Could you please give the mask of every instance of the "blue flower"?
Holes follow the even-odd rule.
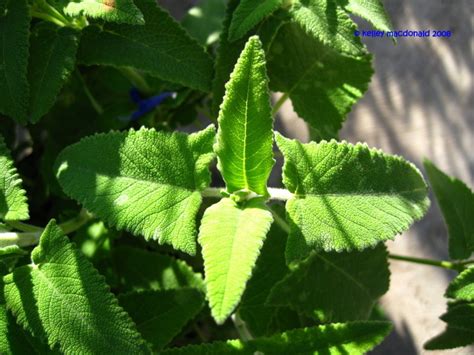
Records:
[[[136,88],[132,88],[129,93],[132,100],[134,102],[138,105],[138,109],[134,112],[132,114],[130,118],[131,121],[135,121],[146,114],[152,111],[163,102],[167,98],[175,96],[175,93],[171,92],[164,92],[146,99],[142,98],[139,92]]]

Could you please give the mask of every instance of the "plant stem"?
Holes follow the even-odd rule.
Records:
[[[0,248],[16,245],[20,247],[25,247],[37,244],[40,238],[41,232],[29,232],[23,233],[9,232],[4,233],[0,233]]]
[[[11,227],[18,230],[22,232],[40,232],[44,229],[43,228],[29,224],[18,221],[7,221],[6,223]]]
[[[391,259],[409,262],[414,263],[434,266],[447,269],[459,271],[463,271],[465,268],[462,263],[445,261],[436,260],[421,258],[391,254],[389,254],[389,258]]]
[[[65,235],[73,232],[80,228],[85,224],[91,219],[92,219],[92,215],[86,210],[82,209],[79,214],[75,217],[65,222],[58,225],[63,231]]]
[[[231,317],[232,320],[241,340],[246,341],[252,340],[254,338],[253,337],[246,326],[245,322],[241,319],[238,313],[234,313]]]
[[[20,247],[25,247],[37,244],[44,229],[39,227],[16,221],[8,221],[8,225],[23,232],[10,232],[0,233],[0,247],[5,247],[13,245],[16,245]],[[65,222],[57,225],[63,230],[64,234],[68,234],[80,228],[92,218],[92,215],[84,209],[79,214],[79,215]]]
[[[273,200],[285,201],[291,198],[293,195],[292,193],[285,189],[277,188],[268,188],[268,191],[270,195],[270,199]],[[201,193],[202,197],[216,198],[222,198],[223,196],[221,192],[226,190],[225,189],[224,187],[214,188],[216,187],[211,187],[204,189]]]
[[[278,100],[273,107],[272,112],[272,116],[275,116],[282,106],[287,100],[289,98],[289,94],[288,93],[284,93]]]
[[[139,72],[132,68],[128,67],[124,67],[119,69],[122,74],[140,91],[145,94],[150,95],[152,94],[152,90],[148,84],[145,79]]]
[[[84,79],[79,71],[80,70],[76,70],[76,74],[83,88],[84,92],[88,98],[92,106],[99,115],[101,115],[105,112],[102,106],[95,98],[89,89]]]

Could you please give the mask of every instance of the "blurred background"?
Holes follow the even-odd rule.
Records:
[[[473,87],[474,53],[474,0],[385,0],[384,4],[392,20],[394,30],[451,30],[451,38],[400,38],[396,46],[388,38],[362,39],[374,55],[375,73],[368,91],[363,99],[353,108],[341,133],[341,138],[353,143],[363,141],[388,153],[401,155],[412,161],[422,170],[422,159],[427,157],[447,173],[463,180],[470,186],[474,186],[474,92]],[[426,352],[421,348],[424,342],[444,329],[444,323],[437,318],[446,310],[446,300],[443,295],[447,285],[454,275],[446,270],[398,261],[391,261],[391,288],[381,301],[388,317],[394,321],[396,329],[386,341],[372,353],[381,354],[435,354],[439,352]],[[426,217],[389,245],[391,253],[438,259],[448,259],[447,248],[447,234],[438,206],[433,203]],[[288,135],[308,141],[308,133],[304,122],[294,115],[291,105],[288,101],[281,110],[278,125]],[[175,17],[180,18],[196,1],[159,0]],[[444,354],[474,354],[474,347],[440,352]],[[371,25],[357,18],[360,28],[364,30],[372,29]]]

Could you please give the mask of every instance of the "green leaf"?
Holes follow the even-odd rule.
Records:
[[[251,29],[263,19],[283,4],[283,0],[241,0],[233,15],[229,30],[228,39],[232,42],[241,38]]]
[[[152,1],[146,0],[135,1],[145,17],[145,25],[106,24],[102,27],[92,26],[87,27],[83,32],[78,53],[78,61],[83,64],[90,65],[108,65],[116,67],[129,67],[146,72],[161,79],[204,91],[210,91],[213,72],[213,60],[198,43],[188,35],[186,31],[171,16]]]
[[[348,11],[365,19],[373,24],[376,29],[383,31],[391,31],[392,25],[389,17],[384,8],[383,3],[379,0],[337,0],[338,3]]]
[[[471,267],[465,270],[456,277],[449,285],[446,292],[446,297],[452,298],[458,300],[467,301],[471,302],[474,301],[474,268]]]
[[[445,331],[430,340],[424,345],[425,349],[431,350],[444,349],[449,349],[474,344],[474,303],[456,303],[448,305],[448,312],[441,316],[440,318],[447,323],[447,327]]]
[[[10,156],[10,153],[2,136],[0,136],[0,219],[5,220],[24,220],[29,219],[28,206],[25,194],[27,193],[21,188],[21,180]]]
[[[247,327],[253,336],[259,336],[268,335],[273,319],[278,311],[278,307],[272,306],[265,304],[267,297],[274,285],[284,277],[289,271],[285,263],[284,254],[287,237],[285,233],[280,229],[276,223],[273,223],[261,251],[251,278],[248,283],[239,306],[238,311],[240,317],[244,320]]]
[[[461,181],[453,177],[448,176],[440,170],[429,160],[425,160],[424,165],[427,172],[430,183],[434,191],[437,200],[448,228],[449,236],[449,254],[452,259],[464,259],[469,257],[474,251],[474,192],[465,184]]]
[[[125,229],[134,234],[141,234],[147,239],[154,239],[190,254],[195,254],[196,248],[195,238],[196,234],[195,218],[202,200],[200,191],[210,184],[210,176],[208,166],[213,158],[212,147],[215,134],[214,128],[211,126],[202,131],[191,135],[178,132],[171,134],[143,128],[138,131],[114,132],[88,137],[62,151],[56,163],[56,169],[59,182],[66,194],[80,202],[85,208],[119,229]]]
[[[6,308],[4,296],[4,286],[2,281],[0,279],[0,354],[30,354],[47,353],[48,347],[38,339],[33,337],[18,325],[11,313]]]
[[[23,327],[30,330],[35,336],[46,338],[52,349],[58,346],[64,353],[147,353],[146,348],[133,322],[118,304],[116,299],[110,292],[104,280],[82,254],[72,246],[67,237],[63,235],[61,229],[52,221],[47,226],[41,237],[39,245],[32,252],[33,264],[20,267],[4,278],[5,286],[5,297],[8,307]]]
[[[272,41],[267,55],[268,71],[270,78],[270,88],[274,91],[284,92],[291,99],[294,109],[299,116],[308,122],[321,138],[328,139],[336,136],[353,104],[359,100],[367,89],[373,72],[371,65],[371,55],[366,55],[359,58],[354,58],[340,54],[308,35],[297,24],[286,24],[281,26],[277,34]]]
[[[38,121],[42,116],[48,112],[53,105],[59,92],[75,67],[75,58],[77,49],[79,42],[79,32],[69,28],[63,28],[50,24],[43,23],[32,32],[30,40],[31,44],[30,48],[29,69],[28,77],[30,85],[30,108],[29,121],[34,123]]]
[[[188,31],[191,36],[198,40],[201,45],[212,45],[218,40],[222,29],[222,22],[225,16],[226,5],[224,0],[201,0],[198,4],[189,10],[181,22],[182,26]]]
[[[241,190],[251,191],[263,196],[268,194],[266,186],[274,161],[272,148],[273,144],[272,128],[273,124],[265,65],[265,56],[258,37],[251,37],[245,47],[226,86],[226,93],[221,108],[218,119],[219,126],[216,143],[214,149],[218,157],[218,167],[226,183],[227,191],[231,193]]]
[[[338,7],[335,0],[294,0],[293,5],[290,9],[290,14],[293,20],[297,23],[311,36],[339,52],[355,56],[365,55],[366,51],[359,37],[354,35],[354,31],[358,28],[356,25],[342,9]]]
[[[33,337],[16,323],[14,317],[7,310],[4,304],[0,304],[0,354],[36,354],[40,353],[47,354],[48,347],[39,340]]]
[[[14,119],[19,123],[24,124],[27,122],[27,116],[29,88],[27,79],[29,35],[30,15],[27,0],[7,0],[3,10],[0,16],[0,112]]]
[[[146,250],[128,247],[118,247],[113,250],[113,258],[115,267],[115,271],[122,284],[121,291],[158,290],[164,290],[177,289],[185,287],[192,287],[200,290],[204,290],[204,286],[202,278],[200,274],[194,272],[193,269],[182,260],[176,259],[170,256],[154,252],[150,252]]]
[[[135,322],[139,331],[146,340],[153,345],[154,350],[160,350],[171,341],[181,330],[184,326],[200,312],[204,305],[204,298],[201,292],[194,289],[186,288],[175,290],[166,290],[131,293],[119,296],[120,305],[126,310]]]
[[[208,297],[212,315],[218,324],[222,324],[233,311],[239,302],[247,282],[250,277],[264,241],[273,220],[272,215],[266,208],[260,199],[251,199],[240,206],[231,199],[226,197],[206,210],[202,219],[199,234],[199,242],[202,247],[202,254],[204,259],[205,279]]]
[[[313,253],[309,258],[298,265],[292,272],[274,286],[267,300],[267,304],[278,306],[288,306],[297,311],[314,317],[319,321],[324,323],[341,321],[362,320],[368,319],[375,303],[389,288],[389,273],[387,258],[387,252],[385,246],[381,245],[374,249],[370,249],[360,252],[349,252]]]
[[[285,186],[294,195],[286,204],[287,214],[291,228],[286,253],[288,263],[307,257],[312,250],[337,251],[362,250],[392,238],[408,228],[415,221],[421,218],[428,208],[427,187],[418,169],[412,164],[399,157],[385,154],[378,150],[370,149],[364,144],[351,145],[345,142],[339,143],[335,141],[327,142],[303,144],[295,140],[289,140],[278,134],[276,138],[277,144],[284,157],[283,178]]]
[[[140,10],[136,7],[132,0],[74,0],[70,1],[66,0],[61,0],[64,5],[64,11],[67,15],[74,16],[85,15],[85,16],[110,22],[144,25],[145,21],[143,15]]]
[[[423,345],[426,350],[438,350],[451,349],[470,345],[474,343],[474,331],[456,328],[448,326],[443,332],[430,340]]]
[[[214,71],[215,73],[212,85],[212,98],[213,96],[211,111],[213,116],[217,117],[225,94],[225,85],[228,81],[236,63],[249,37],[248,35],[237,41],[231,43],[228,39],[229,28],[231,21],[233,12],[239,4],[239,0],[229,0],[227,6],[226,13],[221,34],[219,38],[219,45],[217,49]]]
[[[258,338],[245,343],[239,340],[234,340],[225,342],[218,342],[210,344],[196,345],[166,350],[162,353],[167,354],[252,354],[257,351],[266,354],[364,354],[380,343],[388,334],[392,328],[391,324],[386,322],[352,322],[354,323],[324,325],[310,328],[305,328],[292,330],[279,334],[264,338]]]

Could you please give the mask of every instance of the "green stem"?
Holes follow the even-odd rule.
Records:
[[[289,225],[284,218],[283,218],[271,208],[270,209],[270,210],[273,216],[275,222],[285,233],[289,234],[290,232],[290,227]]]
[[[122,74],[137,88],[143,93],[149,95],[153,94],[152,90],[148,84],[143,76],[136,70],[132,68],[128,67],[124,67],[119,69]]]
[[[268,191],[270,195],[269,199],[274,200],[285,201],[291,198],[293,195],[292,193],[285,189],[277,188],[268,188]],[[222,191],[226,191],[224,187],[214,188],[216,187],[211,187],[204,189],[201,193],[202,197],[217,198],[223,198]]]
[[[8,221],[8,225],[23,232],[10,232],[0,233],[0,247],[15,245],[22,247],[36,245],[44,229],[39,227],[16,221]],[[80,228],[89,221],[93,217],[84,208],[79,214],[79,215],[65,222],[58,225],[63,231],[65,235],[73,232]]]
[[[464,270],[465,268],[461,263],[445,261],[441,261],[437,260],[421,258],[391,254],[389,254],[389,258],[391,259],[403,261],[420,264],[434,266],[446,269],[455,270],[460,272]]]
[[[278,112],[282,106],[287,100],[289,98],[289,94],[288,93],[284,93],[275,104],[273,107],[272,112],[272,116],[275,116]]]
[[[241,318],[238,313],[236,313],[231,316],[232,320],[241,340],[246,341],[252,340],[253,338],[245,323]]]
[[[82,209],[79,214],[75,217],[63,223],[59,224],[59,227],[63,230],[64,234],[68,234],[73,232],[77,230],[87,223],[89,221],[92,219],[92,215],[84,209]]]
[[[16,245],[20,247],[25,247],[37,244],[40,238],[41,232],[31,232],[23,233],[9,232],[4,233],[0,233],[0,248],[8,247],[9,246]]]
[[[76,75],[81,83],[81,84],[83,88],[84,92],[88,98],[92,106],[99,115],[101,115],[105,112],[103,108],[95,98],[89,89],[84,79],[81,74],[77,69],[76,71]]]
[[[66,27],[67,25],[63,22],[56,18],[48,14],[34,10],[33,8],[30,12],[32,17],[38,18],[55,24],[61,27]]]
[[[11,227],[22,232],[40,232],[44,229],[43,228],[29,224],[18,221],[7,221],[6,223]]]

